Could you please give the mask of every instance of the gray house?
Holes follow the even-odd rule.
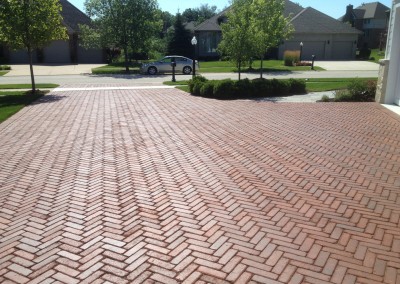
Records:
[[[364,32],[359,36],[359,43],[358,47],[360,48],[365,45],[371,48],[375,48],[382,47],[386,43],[386,39],[390,14],[390,8],[386,6],[379,2],[374,2],[370,3],[364,3],[360,6],[353,8],[353,5],[348,5],[346,9],[346,14],[338,20],[350,24],[354,27]]]
[[[356,54],[357,42],[360,31],[325,14],[310,7],[304,8],[290,1],[286,0],[286,4],[284,14],[287,18],[289,15],[295,31],[290,39],[285,41],[279,46],[275,55],[278,59],[282,59],[285,50],[299,50],[301,41],[303,43],[302,56],[303,60],[311,60],[312,55],[316,55],[318,60],[345,60],[354,59]],[[198,56],[201,58],[207,58],[218,57],[217,47],[222,38],[221,23],[227,21],[226,15],[228,8],[212,18],[202,23],[195,28],[195,33],[199,43],[197,47]]]
[[[53,64],[66,64],[89,63],[103,63],[105,60],[105,54],[103,49],[85,49],[79,45],[79,24],[83,24],[90,25],[91,21],[89,17],[73,5],[68,0],[59,0],[62,6],[62,10],[61,14],[63,18],[63,24],[67,29],[69,40],[65,41],[55,41],[50,43],[50,45],[41,50],[36,50],[34,54],[34,63]],[[29,62],[27,52],[23,50],[14,51],[9,49],[5,46],[0,46],[0,57],[4,61],[11,64],[25,64]]]

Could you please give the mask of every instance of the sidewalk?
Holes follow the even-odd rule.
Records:
[[[35,76],[43,76],[64,75],[75,75],[86,74],[91,73],[91,69],[105,65],[106,64],[80,64],[76,65],[33,65]],[[5,77],[22,76],[30,76],[30,70],[29,65],[11,65],[11,71],[5,75]]]

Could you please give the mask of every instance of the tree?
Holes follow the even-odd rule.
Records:
[[[199,6],[201,7],[195,8],[189,8],[185,10],[182,14],[183,21],[186,22],[195,22],[200,23],[216,15],[217,10],[217,6],[210,6],[207,4],[203,4]]]
[[[227,14],[228,22],[221,24],[222,34],[222,40],[218,48],[220,52],[229,56],[236,64],[239,70],[238,76],[241,80],[241,68],[244,62],[249,61],[253,53],[253,47],[254,35],[250,32],[252,25],[252,10],[251,6],[252,0],[233,0],[230,11]]]
[[[87,48],[92,47],[96,47],[121,48],[124,53],[126,72],[129,72],[129,52],[142,52],[148,50],[150,45],[149,42],[156,33],[161,29],[162,23],[156,0],[86,0],[85,5],[87,13],[93,20],[93,27],[85,26],[81,26],[83,43],[83,46]]]
[[[48,45],[51,41],[68,39],[66,28],[62,24],[62,17],[60,13],[62,8],[58,0],[2,0],[0,6],[0,40],[6,43],[11,49],[24,49],[28,52],[32,87],[32,93],[35,93],[36,89],[33,68],[33,54],[34,50],[42,48]]]
[[[263,76],[263,62],[265,54],[269,48],[278,47],[281,41],[287,39],[293,31],[293,28],[290,22],[290,18],[284,17],[285,0],[254,0],[251,6],[252,12],[252,25],[251,32],[254,36],[254,50],[261,60],[260,77],[261,79]]]
[[[182,22],[182,17],[179,13],[176,15],[176,19],[174,25],[174,29],[171,35],[170,36],[168,43],[168,47],[167,49],[169,54],[174,55],[180,55],[190,57],[192,53],[193,48],[191,44],[191,35],[190,31],[186,30]]]

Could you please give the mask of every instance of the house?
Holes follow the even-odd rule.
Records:
[[[312,55],[316,56],[317,60],[347,60],[355,58],[358,37],[361,32],[350,26],[310,7],[304,8],[288,0],[286,0],[284,13],[285,17],[291,17],[291,22],[294,28],[294,32],[291,38],[283,42],[278,48],[275,57],[282,59],[285,50],[300,50],[300,43],[303,42],[302,55],[303,60],[311,60]],[[210,58],[214,58],[219,56],[217,48],[222,38],[221,23],[228,21],[226,15],[229,8],[197,26],[194,30],[199,43],[197,47],[198,57],[203,59]]]
[[[34,63],[55,64],[97,63],[101,63],[105,61],[105,55],[103,49],[85,49],[79,45],[79,24],[83,24],[90,25],[91,21],[89,17],[74,6],[67,0],[59,0],[62,8],[63,25],[66,27],[69,38],[69,40],[65,41],[60,40],[51,42],[48,46],[43,49],[35,51],[33,56],[34,60]],[[29,62],[27,52],[24,50],[18,50],[16,51],[10,50],[6,47],[0,47],[0,58],[1,60],[11,64],[25,64]]]
[[[385,104],[393,104],[400,105],[400,52],[399,54],[400,46],[400,33],[398,32],[400,28],[400,0],[394,0],[393,3],[389,24],[388,37],[385,56],[385,59],[380,61],[380,68],[377,89],[376,101]]]
[[[372,48],[382,48],[384,44],[385,44],[388,26],[388,22],[390,14],[390,8],[384,5],[379,2],[373,2],[371,3],[365,3],[358,7],[354,9],[352,5],[348,5],[346,9],[346,14],[342,17],[339,20],[345,23],[348,23],[352,26],[362,31],[364,33],[359,36],[358,45],[359,48],[365,47]]]

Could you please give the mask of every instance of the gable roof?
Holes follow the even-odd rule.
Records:
[[[226,18],[226,14],[230,9],[231,8],[227,8],[216,15],[207,20],[204,21],[194,28],[194,31],[221,31],[220,23],[221,19]]]
[[[386,12],[391,9],[379,2],[373,2],[371,3],[365,3],[358,7],[354,9],[354,15],[355,15],[357,19],[363,19],[382,18],[386,18]]]
[[[81,11],[68,1],[66,0],[60,0],[60,5],[61,3],[62,9],[61,14],[63,18],[63,23],[67,29],[69,33],[79,32],[79,24],[84,24],[89,25],[91,24],[91,20],[86,14]]]
[[[341,22],[311,7],[307,7],[294,17],[291,21],[294,27],[295,33],[321,34],[319,33],[340,34],[360,34],[361,32],[347,24]]]
[[[359,34],[361,32],[352,27],[337,20],[311,7],[305,8],[288,0],[285,0],[284,16],[293,18],[290,20],[294,27],[295,33],[328,33],[332,34],[336,33]],[[230,8],[228,8],[217,15],[207,20],[196,27],[194,31],[222,31],[218,20],[225,17]]]

